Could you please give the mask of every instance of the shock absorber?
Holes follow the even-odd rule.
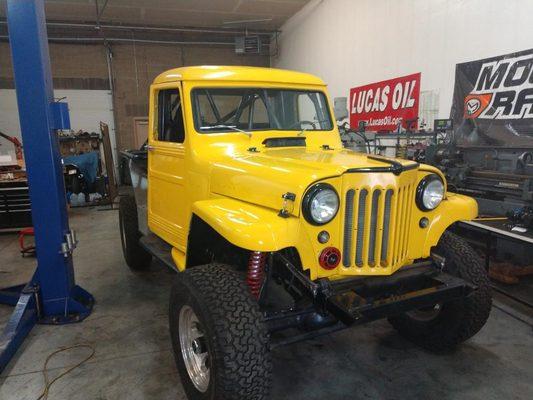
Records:
[[[255,298],[258,298],[261,290],[262,285],[264,280],[266,259],[267,253],[256,251],[251,252],[248,264],[247,279],[247,283],[250,289],[250,291]]]

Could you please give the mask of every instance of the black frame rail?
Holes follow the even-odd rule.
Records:
[[[349,278],[337,281],[322,279],[311,281],[304,273],[280,253],[272,255],[291,273],[293,284],[297,284],[312,300],[312,305],[304,309],[291,309],[265,315],[265,321],[271,332],[298,327],[305,317],[314,313],[319,313],[325,318],[329,318],[330,323],[318,329],[279,338],[272,338],[271,348],[277,347],[328,334],[353,326],[413,310],[432,306],[439,303],[443,303],[462,298],[468,295],[477,288],[462,279],[443,272],[433,260],[420,262],[404,267],[393,275]]]

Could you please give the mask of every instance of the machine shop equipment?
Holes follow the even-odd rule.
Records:
[[[364,124],[357,130],[352,130],[347,122],[338,125],[340,136],[344,147],[352,150],[364,153],[372,153],[372,144],[375,140],[375,134],[367,132],[365,132]]]
[[[0,131],[0,137],[12,143],[15,148],[16,159],[19,167],[22,167],[23,163],[23,154],[22,145],[20,141],[16,137],[12,136],[10,136]]]
[[[366,127],[364,122],[361,122],[357,130],[352,129],[346,120],[349,116],[347,101],[347,97],[336,97],[334,100],[334,112],[342,143],[344,147],[356,151],[366,153],[372,153],[371,147],[371,143],[375,141],[375,134],[366,132]]]
[[[441,138],[426,149],[426,162],[439,168],[445,173],[451,191],[473,196],[478,201],[480,215],[498,215],[502,216],[521,208],[533,205],[533,139],[528,141],[527,137],[521,137],[525,144],[517,145],[507,145],[500,141],[497,145],[493,136],[488,136],[474,119],[465,119],[455,130],[452,125],[446,129],[441,129]],[[444,127],[444,123],[435,120],[435,133],[438,126]]]
[[[475,121],[468,120],[457,128],[443,135],[437,143],[426,148],[426,163],[436,166],[445,173],[450,191],[468,195],[475,198],[479,207],[480,219],[458,227],[458,233],[470,238],[472,242],[485,242],[487,268],[491,258],[500,263],[509,263],[520,266],[527,266],[531,264],[533,226],[531,226],[533,199],[533,139],[528,146],[526,137],[520,138],[527,144],[521,145],[505,145],[505,143],[494,143],[494,139],[485,134]],[[492,219],[486,216],[496,216],[501,217]]]
[[[504,215],[517,209],[533,205],[533,148],[474,146],[459,146],[452,143],[430,146],[426,151],[426,158],[427,162],[440,168],[446,175],[450,189],[456,192],[465,194],[475,197],[479,204],[480,214],[499,215]]]

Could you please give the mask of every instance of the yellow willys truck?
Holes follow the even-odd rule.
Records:
[[[456,221],[476,218],[478,204],[471,198],[447,192],[444,174],[431,166],[343,149],[323,80],[308,74],[275,69],[247,67],[204,66],[179,68],[164,72],[155,79],[150,90],[148,143],[141,150],[127,152],[134,194],[120,197],[120,228],[125,261],[134,270],[147,269],[153,255],[178,272],[170,296],[169,325],[177,366],[189,399],[267,399],[271,372],[269,349],[385,317],[400,334],[429,350],[440,351],[450,349],[477,333],[487,321],[492,303],[487,275],[472,247],[448,230]]]

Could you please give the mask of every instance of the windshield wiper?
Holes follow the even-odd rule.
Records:
[[[329,123],[329,120],[325,119],[321,120],[316,120],[310,121],[308,122],[312,122],[312,124],[308,124],[313,126],[313,129],[311,130],[319,130],[323,130],[321,126],[320,127],[319,129],[316,127],[315,123],[320,124],[325,123]],[[309,128],[303,128],[297,135],[298,136],[300,136],[303,135],[307,130],[308,132]]]
[[[308,128],[303,128],[297,135],[297,136],[301,136],[302,135],[306,132]]]
[[[237,132],[243,133],[250,137],[252,136],[251,132],[250,132],[240,129],[233,125],[218,124],[218,125],[203,126],[199,128],[202,130],[222,129],[230,129]]]

